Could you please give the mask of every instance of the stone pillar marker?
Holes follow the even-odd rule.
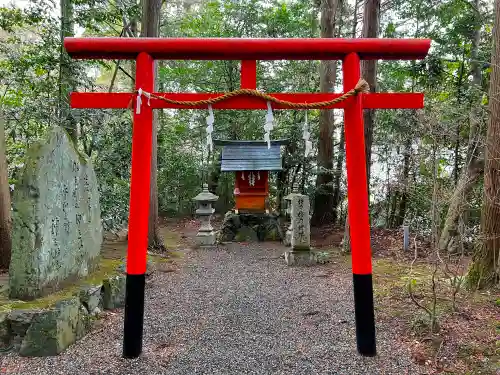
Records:
[[[196,236],[196,241],[197,245],[202,246],[212,246],[216,244],[216,236],[210,223],[211,217],[216,210],[212,207],[212,203],[218,200],[218,196],[212,193],[208,189],[208,185],[204,183],[203,187],[203,191],[196,196],[194,200],[198,202],[199,206],[195,213],[200,217],[201,225],[198,232]]]
[[[296,182],[295,181],[292,188],[292,192],[283,198],[287,201],[287,207],[286,211],[290,218],[291,220],[291,203],[293,196],[299,194],[298,189],[298,183]],[[290,224],[287,229],[285,236],[284,242],[285,246],[291,246],[292,230],[292,221],[290,221]]]
[[[403,238],[403,247],[404,251],[408,251],[409,249],[409,227],[408,225],[404,225],[403,228],[404,233]]]
[[[310,204],[308,195],[297,194],[292,197],[291,204],[292,233],[291,244],[293,250],[303,250],[310,251],[310,223],[309,216]]]
[[[310,218],[309,214],[310,206],[309,197],[301,194],[294,194],[291,198],[291,223],[292,228],[291,241],[292,250],[285,252],[285,260],[288,265],[310,265],[315,263],[315,257],[310,247]]]

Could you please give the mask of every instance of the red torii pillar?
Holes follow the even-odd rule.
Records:
[[[420,39],[341,39],[319,38],[297,39],[162,38],[65,38],[64,46],[71,57],[82,59],[136,59],[136,88],[151,94],[154,87],[154,59],[241,60],[241,88],[256,89],[256,60],[328,60],[341,59],[343,63],[343,82],[344,92],[352,90],[360,79],[360,59],[420,59],[425,57],[430,47],[430,40]],[[348,212],[350,225],[357,347],[360,354],[371,357],[376,354],[370,239],[363,117],[363,108],[380,109],[411,108],[423,108],[423,94],[405,93],[374,93],[358,95],[326,108],[344,108],[348,198]],[[206,109],[205,105],[193,106],[171,104],[158,99],[142,100],[139,115],[134,110],[132,145],[132,160],[126,294],[124,328],[123,356],[127,358],[137,358],[142,350],[145,275],[146,271],[152,140],[152,110],[160,108],[194,109]],[[71,104],[72,108],[128,108],[132,102],[136,108],[135,93],[71,93]],[[213,109],[267,109],[266,101],[250,96],[237,96],[213,105]],[[280,93],[271,95],[279,99],[297,103],[308,103],[331,100],[342,95],[331,93]],[[159,96],[180,101],[193,101],[216,97],[223,94],[175,93],[154,93]],[[273,109],[291,109],[284,105],[273,104]]]

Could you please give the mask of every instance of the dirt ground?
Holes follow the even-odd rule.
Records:
[[[371,229],[371,240],[373,259],[374,290],[377,321],[387,323],[393,326],[411,352],[415,362],[428,368],[430,374],[475,374],[500,375],[500,290],[496,287],[489,290],[471,291],[466,289],[464,277],[471,261],[471,256],[436,257],[429,242],[421,236],[411,236],[410,251],[403,252],[403,230]],[[350,269],[350,254],[344,254],[340,251],[344,233],[344,227],[311,228],[311,242],[314,249],[332,252],[332,260],[329,266],[333,275],[338,268]],[[189,236],[193,235],[198,224],[194,221],[189,221],[184,224],[175,226],[177,231],[185,232],[184,225],[190,229]],[[435,313],[437,324],[432,334],[429,324],[429,316],[425,308]],[[410,297],[408,285],[411,281],[414,302]],[[417,307],[416,302],[424,307]],[[417,255],[415,259],[415,247]]]
[[[500,291],[496,289],[473,291],[466,290],[465,286],[456,287],[452,285],[453,281],[462,281],[471,260],[470,256],[444,258],[437,261],[429,243],[423,237],[411,238],[411,250],[405,253],[403,249],[402,230],[372,229],[371,239],[373,259],[374,291],[377,322],[391,325],[402,339],[402,343],[410,350],[414,362],[427,368],[430,374],[473,374],[500,375]],[[350,255],[340,252],[344,231],[343,227],[311,228],[311,242],[314,249],[331,252],[332,258],[328,266],[330,275],[335,275],[339,269],[345,271],[350,269]],[[198,220],[189,220],[177,221],[170,220],[162,222],[162,233],[167,248],[174,251],[180,246],[190,246],[199,225]],[[435,312],[437,327],[431,333],[429,316],[424,308]],[[412,282],[414,302],[410,297],[408,286]],[[217,229],[221,221],[216,219],[213,225]],[[415,258],[415,247],[417,247],[417,258]],[[455,291],[455,304],[452,300]],[[112,242],[106,246],[114,247]],[[417,307],[416,302],[424,307]],[[433,276],[435,272],[433,289]]]
[[[426,371],[419,374],[500,375],[500,293],[498,289],[470,291],[462,287],[456,288],[457,281],[463,281],[470,257],[437,258],[424,238],[411,243],[417,246],[417,259],[413,250],[405,254],[402,249],[402,231],[373,229],[372,242],[374,289],[377,327],[390,327],[403,351],[409,351],[411,360]],[[343,236],[343,228],[325,227],[312,229],[311,240],[314,248],[331,254],[330,263],[321,267],[322,279],[331,284],[333,294],[340,274],[348,278],[350,271],[350,255],[340,252],[340,246]],[[162,222],[161,233],[170,258],[183,257],[183,249],[189,248],[199,225],[197,220],[169,221]],[[109,239],[103,244],[103,255],[107,258],[121,259],[126,254],[126,232]],[[178,272],[175,261],[162,265],[163,273]],[[429,312],[436,317],[435,329],[431,332]],[[413,298],[410,298],[409,286],[410,284]],[[5,273],[0,278],[6,280]],[[213,225],[218,228],[217,220]],[[311,269],[312,274],[318,270]],[[249,244],[240,244],[244,247]]]
[[[432,374],[483,374],[500,375],[500,290],[496,288],[478,291],[470,291],[465,288],[465,276],[471,260],[470,256],[437,257],[431,248],[430,243],[421,238],[411,238],[411,249],[406,254],[403,250],[403,230],[372,229],[371,239],[373,259],[374,291],[377,317],[377,322],[388,322],[404,339],[405,344],[411,350],[414,361],[427,367]],[[344,228],[323,227],[312,229],[311,239],[314,246],[321,249],[339,249],[344,233]],[[429,324],[429,315],[424,308],[436,313],[437,326],[432,333]],[[347,267],[350,262],[349,255],[339,255]],[[412,284],[412,293],[416,303],[410,297],[408,284]],[[415,246],[418,250],[415,258]],[[452,302],[455,291],[455,303]]]

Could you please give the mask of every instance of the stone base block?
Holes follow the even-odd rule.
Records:
[[[289,230],[287,230],[285,234],[284,243],[284,245],[288,247],[291,246],[292,232]]]
[[[104,309],[109,310],[120,308],[125,306],[126,282],[126,276],[122,275],[115,275],[103,280],[103,291],[102,293],[103,301],[102,301]]]
[[[42,308],[37,307],[39,300],[32,306],[26,303],[26,308],[0,309],[0,354],[10,351],[17,353],[21,356],[32,357],[56,356],[68,347],[85,336],[91,329],[95,320],[103,309],[113,309],[125,306],[126,282],[126,276],[121,274],[125,269],[118,268],[120,274],[107,276],[103,281],[86,285],[75,290],[72,297],[63,297]],[[23,301],[10,301],[12,306]],[[148,260],[148,273],[150,267]]]
[[[9,346],[10,342],[10,325],[8,319],[8,313],[1,313],[0,311],[0,352],[3,351]]]
[[[77,327],[79,320],[79,315],[80,301],[76,298],[72,298],[58,302],[54,309],[48,310],[35,316],[24,337],[20,351],[21,356],[37,357],[54,356],[60,353],[75,342],[77,339]]]
[[[199,246],[215,246],[216,242],[216,236],[215,232],[211,231],[213,232],[199,232],[196,237],[196,244]]]
[[[286,251],[284,255],[285,257],[285,261],[288,266],[310,266],[316,264],[316,260],[315,255],[312,251],[295,251]]]
[[[92,285],[86,286],[79,290],[78,296],[83,306],[85,307],[89,314],[93,315],[97,315],[96,312],[102,310],[102,298],[101,294],[102,288],[102,284],[98,284],[96,285]]]
[[[280,241],[284,238],[279,216],[276,214],[254,213],[237,213],[230,210],[225,216],[220,231],[220,242],[230,242],[234,241],[239,242],[276,241]]]

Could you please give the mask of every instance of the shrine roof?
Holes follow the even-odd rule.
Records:
[[[271,141],[271,146],[269,149],[266,142],[258,141],[225,141],[217,140],[213,142],[217,145],[223,145],[221,171],[225,172],[234,171],[254,170],[271,171],[282,169],[282,163],[280,150],[280,146],[288,143],[288,140],[279,140]]]

